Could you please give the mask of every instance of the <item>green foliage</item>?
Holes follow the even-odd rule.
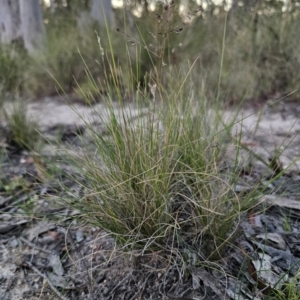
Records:
[[[167,251],[175,246],[192,252],[193,248],[201,247],[206,256],[212,259],[218,257],[224,245],[230,241],[230,234],[234,231],[236,218],[240,212],[246,210],[252,203],[253,195],[241,203],[232,190],[236,177],[229,172],[220,177],[224,142],[227,134],[219,129],[218,117],[212,115],[208,123],[208,106],[204,97],[199,105],[190,97],[184,103],[173,95],[166,102],[145,110],[137,102],[135,111],[123,108],[119,117],[107,101],[110,108],[106,113],[106,117],[98,116],[104,122],[107,138],[101,135],[91,127],[92,136],[97,148],[97,153],[85,151],[85,155],[75,158],[72,162],[85,177],[85,183],[81,183],[86,190],[86,196],[71,203],[80,210],[84,220],[111,233],[122,246],[129,250],[163,249]],[[133,114],[141,117],[133,121]]]
[[[21,86],[24,69],[24,55],[20,54],[18,50],[13,48],[15,46],[9,47],[1,46],[0,49],[0,94],[2,99],[7,93],[15,93],[17,89]]]
[[[7,139],[9,143],[15,145],[18,149],[35,150],[40,146],[39,142],[40,140],[40,136],[38,132],[38,127],[36,123],[30,120],[27,114],[26,104],[23,102],[17,102],[12,104],[12,109],[9,113],[6,109],[4,112],[5,120],[7,124]]]
[[[205,86],[201,89],[195,89],[193,69],[197,60],[181,69],[176,66],[168,66],[163,70],[164,50],[158,55],[148,50],[150,59],[154,56],[158,59],[153,75],[149,77],[150,91],[147,96],[139,89],[129,108],[125,105],[118,78],[112,76],[112,80],[104,81],[114,86],[107,86],[107,90],[117,90],[120,112],[115,111],[111,92],[104,99],[107,110],[94,114],[104,126],[105,137],[87,122],[96,150],[89,151],[87,144],[83,154],[75,157],[69,156],[71,162],[84,177],[84,182],[75,176],[86,192],[84,197],[69,200],[70,205],[80,211],[84,220],[89,223],[102,228],[114,236],[119,245],[130,251],[163,250],[171,253],[176,248],[178,259],[183,260],[184,252],[190,253],[198,249],[202,249],[201,255],[212,260],[220,257],[225,245],[233,238],[237,219],[240,213],[248,209],[256,197],[251,193],[241,202],[232,189],[238,179],[234,172],[237,167],[237,158],[232,163],[232,167],[224,171],[222,166],[226,145],[231,139],[229,132],[233,123],[224,126],[217,107],[208,101],[205,95]],[[112,59],[109,69],[114,70],[117,66],[116,61]],[[167,37],[159,41],[160,45],[167,43]],[[93,85],[94,81],[91,75],[88,79]],[[114,48],[111,44],[109,50],[113,53]]]
[[[32,93],[31,94],[39,96],[46,96],[64,92],[72,95],[79,84],[87,85],[87,72],[92,76],[98,85],[102,85],[106,77],[105,73],[108,66],[107,62],[111,57],[110,53],[106,52],[105,57],[102,56],[97,39],[97,35],[104,32],[93,26],[82,33],[76,26],[76,19],[72,18],[69,19],[52,17],[47,25],[48,47],[47,52],[33,59],[24,74],[25,78],[24,88]],[[120,58],[126,50],[123,44],[120,48],[120,43],[114,34],[113,44],[117,54]],[[100,40],[103,47],[108,50],[108,42],[105,38]]]
[[[283,300],[287,299],[291,300],[295,300],[299,299],[300,296],[299,287],[297,276],[294,276],[296,277],[290,279],[289,282],[285,283],[281,289],[282,290],[276,290],[272,291],[271,295],[267,297],[267,300]]]
[[[100,29],[93,25],[83,33],[77,27],[76,4],[70,11],[62,7],[54,14],[46,12],[47,23],[48,51],[38,57],[28,58],[19,47],[13,51],[13,56],[2,46],[0,53],[0,63],[2,71],[0,77],[1,90],[6,93],[18,90],[22,95],[45,96],[63,92],[71,94],[82,84],[87,94],[90,85],[92,98],[108,92],[102,87],[108,84],[112,87],[112,77],[122,82],[122,93],[128,95],[136,92],[138,86],[145,88],[159,75],[162,84],[168,89],[169,79],[166,70],[173,66],[183,70],[189,62],[197,61],[191,75],[206,85],[205,93],[207,97],[216,97],[216,86],[218,86],[225,13],[219,6],[217,15],[204,12],[191,5],[184,16],[178,16],[178,5],[171,6],[166,11],[161,4],[155,12],[148,11],[144,18],[129,17],[124,11],[116,10],[116,26],[120,32],[111,29],[109,41],[104,28]],[[273,1],[263,1],[263,6],[255,6],[252,11],[245,6],[229,13],[220,86],[218,91],[220,99],[228,103],[238,103],[244,99],[263,99],[271,97],[277,93],[286,94],[298,88],[299,76],[299,39],[298,35],[299,17],[296,13],[277,10],[271,14],[268,10]],[[94,90],[85,76],[87,72],[91,75],[99,88]],[[101,50],[97,41],[97,35],[101,42]],[[113,68],[109,67],[113,59],[115,61]]]

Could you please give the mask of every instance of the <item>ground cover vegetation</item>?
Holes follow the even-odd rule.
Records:
[[[297,9],[293,6],[283,13],[280,7],[274,8],[274,1],[265,1],[255,4],[249,12],[246,4],[229,12],[226,33],[226,43],[231,46],[225,48],[221,86],[219,87],[222,99],[228,102],[238,102],[242,99],[250,99],[265,98],[278,92],[283,94],[293,90],[298,81],[298,72],[299,58],[297,29],[299,20]],[[83,10],[83,6],[74,4],[71,8],[59,6],[54,13],[49,9],[45,9],[44,14],[46,24],[48,51],[39,57],[34,59],[26,56],[17,43],[13,49],[2,47],[0,57],[1,69],[8,72],[1,72],[1,92],[11,92],[17,89],[19,93],[36,97],[56,94],[62,90],[51,78],[55,78],[66,92],[72,93],[76,87],[76,81],[84,86],[88,84],[85,74],[86,66],[97,80],[104,80],[105,75],[100,63],[99,50],[94,28],[87,31],[77,27],[78,13]],[[200,81],[205,81],[205,95],[214,98],[218,81],[225,13],[224,7],[212,5],[204,12],[198,6],[191,4],[181,16],[177,15],[166,47],[164,63],[169,66],[184,67],[188,61],[192,62],[198,58],[194,71]],[[159,32],[160,27],[157,12],[143,12],[143,18],[138,18],[127,12],[127,23],[124,23],[124,10],[116,10],[116,21],[114,27],[124,31],[130,36],[127,41],[133,45],[137,42],[147,46],[148,50],[141,48],[138,54],[140,60],[132,60],[137,66],[128,65],[126,45],[122,41],[121,34],[113,31],[111,40],[113,44],[115,58],[122,69],[123,76],[131,72],[131,68],[138,69],[139,73],[135,83],[142,83],[155,65],[162,62],[155,56],[149,57],[148,51],[157,46],[158,40],[154,41],[153,36],[157,39],[166,33]],[[103,47],[107,46],[106,34],[100,34]],[[129,83],[125,82],[124,90],[130,90]],[[134,10],[138,3],[132,3],[130,7]],[[105,28],[100,31],[105,33]]]
[[[17,92],[20,97],[73,94],[89,105],[100,100],[107,106],[100,114],[95,108],[95,119],[104,126],[102,132],[82,116],[91,144],[78,136],[84,150],[75,153],[63,152],[50,162],[51,174],[47,174],[41,162],[36,156],[38,140],[36,127],[27,120],[25,108],[14,106],[13,113],[3,112],[15,147],[31,151],[34,155],[35,177],[41,182],[58,179],[58,184],[65,193],[58,203],[77,210],[75,222],[103,229],[114,238],[116,245],[114,253],[128,257],[127,262],[149,270],[158,267],[159,272],[171,273],[182,282],[192,276],[195,291],[208,277],[211,270],[231,278],[243,279],[243,267],[250,258],[244,249],[242,262],[231,275],[226,273],[220,263],[229,252],[240,247],[237,243],[243,234],[240,229],[241,219],[251,217],[252,211],[267,209],[258,201],[266,192],[266,188],[288,172],[280,164],[281,149],[277,149],[268,161],[251,151],[247,144],[242,144],[242,133],[233,134],[233,127],[242,127],[243,119],[237,115],[226,120],[222,114],[224,105],[240,105],[244,100],[281,98],[287,94],[297,98],[295,90],[298,79],[297,12],[286,14],[279,11],[260,13],[259,6],[252,14],[241,9],[240,14],[226,13],[221,7],[213,7],[211,15],[200,8],[189,8],[183,23],[176,3],[160,3],[156,13],[148,12],[145,20],[135,19],[133,28],[125,15],[121,13],[117,30],[101,29],[83,37],[74,25],[75,20],[70,14],[68,19],[45,15],[52,26],[48,28],[49,52],[38,57],[21,59],[22,53],[17,49],[14,57],[3,48],[0,60],[9,75],[2,78],[2,98]],[[262,265],[258,270],[249,274],[256,289],[247,299],[299,299],[296,277],[288,283],[283,275],[272,285],[261,281],[256,274],[264,271]],[[242,162],[244,152],[264,165],[265,185],[252,185],[249,190],[236,191],[242,175],[253,172],[253,166]],[[65,178],[80,185],[81,193],[75,194],[65,182]],[[221,286],[215,285],[212,289],[219,299],[226,297]],[[69,293],[63,289],[61,293],[52,287],[53,292],[63,300]],[[72,170],[60,169],[56,160],[69,164]],[[70,34],[66,37],[61,30],[62,25]],[[26,212],[32,205],[32,199],[24,207]],[[6,184],[6,190],[15,190]],[[235,287],[234,294],[241,296]]]

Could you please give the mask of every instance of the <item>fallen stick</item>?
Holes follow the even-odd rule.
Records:
[[[53,292],[62,300],[69,300],[69,299],[63,296],[55,287],[47,276],[41,272],[29,262],[24,262],[23,264],[31,269],[35,272],[40,276],[45,279],[48,283]]]

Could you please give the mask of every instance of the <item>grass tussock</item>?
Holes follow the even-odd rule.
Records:
[[[1,105],[8,93],[14,92],[21,87],[22,80],[22,75],[24,72],[24,64],[22,61],[24,55],[20,54],[20,52],[15,45],[13,49],[9,47],[2,45],[0,48],[0,70],[1,68],[0,77],[0,100]]]
[[[236,120],[224,121],[219,105],[221,84],[224,61],[224,56],[218,61],[220,74],[217,78],[215,98],[208,98],[206,79],[196,75],[200,56],[180,67],[166,63],[169,56],[169,39],[175,27],[170,22],[158,23],[157,30],[169,33],[156,39],[154,34],[154,42],[159,44],[156,49],[150,49],[142,36],[133,49],[126,45],[126,64],[131,67],[128,77],[122,74],[122,64],[115,60],[113,43],[109,42],[110,62],[105,70],[104,86],[108,92],[103,98],[106,110],[99,112],[95,111],[95,117],[105,128],[100,132],[86,121],[95,149],[86,145],[84,153],[77,156],[69,155],[70,162],[82,176],[68,174],[79,182],[84,192],[82,196],[68,199],[70,205],[80,211],[82,220],[105,230],[114,237],[120,247],[127,251],[138,251],[141,255],[147,251],[162,251],[174,255],[176,261],[183,266],[206,260],[220,259],[227,245],[236,238],[238,220],[242,213],[252,207],[258,192],[254,190],[246,195],[236,195],[234,189],[238,179],[240,136],[232,138],[231,129]],[[130,105],[126,105],[122,88],[126,82],[138,83],[140,59],[142,51],[147,52],[153,68],[149,73],[147,85],[148,91],[138,84]],[[87,68],[88,81],[93,89],[97,90],[98,83]],[[164,8],[161,18],[169,17],[169,10]],[[226,35],[226,30],[221,37],[223,48]],[[119,30],[127,38],[133,38],[123,30]],[[86,93],[86,100],[90,102],[90,94]],[[191,262],[191,257],[197,258]]]
[[[184,260],[185,252],[196,252],[199,259],[215,259],[220,257],[225,245],[232,240],[240,213],[248,209],[253,203],[254,198],[253,194],[241,200],[233,191],[237,179],[234,172],[238,162],[235,157],[231,157],[232,164],[228,169],[224,168],[224,155],[231,139],[229,134],[231,125],[224,126],[217,110],[209,104],[204,94],[194,92],[186,77],[181,77],[168,97],[156,102],[151,99],[136,102],[129,108],[120,101],[118,113],[110,99],[106,99],[107,111],[97,115],[105,127],[105,136],[90,126],[91,137],[96,146],[96,151],[90,152],[85,147],[85,154],[75,158],[71,162],[84,177],[84,181],[79,180],[86,193],[83,197],[71,202],[82,214],[82,219],[89,223],[102,228],[114,236],[119,245],[128,251],[138,250],[142,253],[148,250],[178,251],[177,256]]]
[[[40,144],[40,135],[38,131],[38,126],[35,122],[30,120],[30,118],[27,113],[26,103],[24,101],[20,102],[16,102],[11,105],[11,110],[3,109],[4,116],[6,124],[6,139],[9,144],[16,147],[17,149],[28,150],[37,150]]]
[[[149,17],[151,34],[147,25],[137,22],[137,32],[133,33],[126,27],[112,34],[108,29],[106,39],[97,35],[98,41],[87,39],[78,42],[82,37],[70,27],[71,34],[67,39],[57,34],[49,35],[49,52],[33,59],[30,68],[19,76],[26,76],[22,86],[38,95],[42,93],[50,94],[54,91],[70,93],[75,91],[89,104],[93,103],[100,94],[106,109],[100,112],[94,111],[95,119],[93,123],[84,120],[93,145],[86,144],[80,155],[68,154],[67,160],[78,172],[67,174],[81,186],[83,193],[62,199],[80,212],[79,218],[85,223],[102,228],[113,237],[122,250],[143,255],[146,251],[154,251],[166,254],[181,269],[222,258],[229,244],[233,243],[238,234],[238,223],[242,214],[254,206],[260,192],[255,187],[246,193],[235,194],[235,188],[239,179],[240,150],[250,150],[241,144],[241,136],[232,136],[232,129],[238,120],[224,120],[220,104],[221,100],[232,102],[276,92],[286,93],[295,83],[286,80],[291,74],[297,76],[293,66],[298,60],[295,45],[288,48],[285,44],[280,51],[275,46],[279,41],[265,38],[269,33],[268,22],[276,24],[276,19],[256,20],[257,29],[239,27],[241,20],[228,20],[224,13],[213,19],[200,19],[196,19],[193,27],[178,27],[178,16],[172,16],[171,8],[163,7],[161,14]],[[29,150],[36,149],[39,140],[35,125],[28,120],[25,107],[15,106],[10,114],[4,112],[12,141],[20,148]],[[277,155],[267,163],[258,158],[265,166],[274,171],[275,176],[281,176],[285,170],[278,166]],[[291,299],[297,294],[292,283],[277,297],[288,295]],[[49,77],[53,77],[56,81],[44,90]],[[101,133],[95,126],[98,120],[103,126]],[[179,36],[182,31],[187,32],[181,42]],[[291,58],[287,58],[285,50],[293,53]],[[130,106],[126,101],[126,96],[131,96]],[[126,43],[119,48],[119,40]],[[14,86],[2,85],[8,90]],[[193,30],[198,30],[198,40]],[[47,172],[41,167],[40,173]],[[0,63],[5,64],[0,56]]]

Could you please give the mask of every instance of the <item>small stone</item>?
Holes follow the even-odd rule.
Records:
[[[75,234],[76,238],[76,241],[79,243],[83,241],[85,239],[81,230],[77,230]]]
[[[9,221],[12,217],[12,215],[11,214],[3,213],[5,214],[1,214],[0,218],[4,221]]]
[[[10,240],[9,246],[13,248],[14,248],[18,247],[19,243],[17,239],[15,237],[11,242]]]

